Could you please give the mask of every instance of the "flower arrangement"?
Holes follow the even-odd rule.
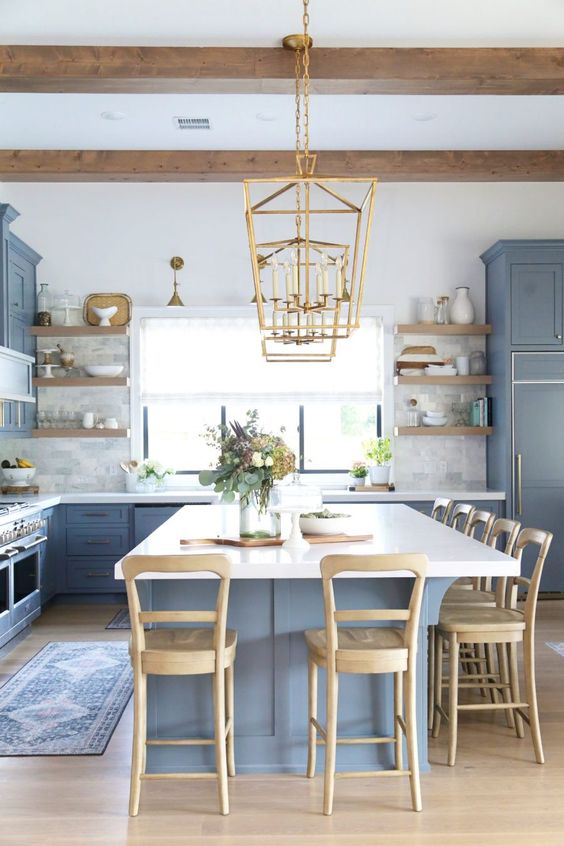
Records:
[[[137,480],[145,484],[155,483],[157,485],[162,485],[167,476],[174,475],[176,471],[170,467],[166,467],[159,462],[151,459],[146,459],[137,465],[136,470]]]
[[[385,466],[389,465],[392,459],[391,441],[389,437],[385,437],[368,440],[363,443],[364,454],[369,464],[379,466]]]
[[[270,494],[275,481],[281,480],[295,469],[295,456],[280,436],[262,432],[259,425],[257,410],[249,410],[246,414],[246,421],[244,425],[234,421],[229,425],[207,426],[203,436],[208,445],[218,449],[219,455],[217,466],[213,469],[200,471],[199,482],[205,486],[213,484],[215,491],[222,494],[222,502],[232,502],[238,492],[243,506],[254,500],[260,514],[266,512]]]
[[[354,478],[359,479],[365,479],[368,475],[368,467],[364,461],[355,461],[349,471],[349,475]]]

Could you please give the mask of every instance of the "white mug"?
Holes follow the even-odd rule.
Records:
[[[465,355],[457,356],[456,355],[455,362],[458,375],[463,376],[469,375],[470,367],[470,363],[469,356]]]
[[[82,421],[82,427],[86,429],[90,429],[94,427],[95,421],[95,417],[94,413],[90,412],[86,412],[83,416]]]

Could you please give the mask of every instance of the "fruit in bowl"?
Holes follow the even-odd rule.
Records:
[[[303,534],[310,535],[321,535],[340,534],[346,531],[347,525],[347,520],[350,519],[351,514],[334,513],[327,509],[322,510],[324,511],[307,513],[300,515],[300,528]]]
[[[9,460],[4,460],[1,464],[2,470],[5,480],[14,486],[27,486],[35,476],[36,472],[36,467],[25,459],[17,458],[15,464],[10,464]]]

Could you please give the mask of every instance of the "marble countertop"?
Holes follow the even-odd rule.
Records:
[[[474,540],[402,504],[373,504],[360,507],[351,504],[352,519],[348,533],[373,533],[373,540],[359,543],[315,544],[305,551],[289,552],[281,547],[243,548],[208,545],[180,546],[180,538],[208,538],[238,535],[238,510],[233,506],[210,506],[195,518],[190,508],[183,508],[150,535],[130,553],[141,555],[164,555],[226,553],[233,563],[232,579],[304,579],[319,578],[319,562],[322,557],[329,554],[360,555],[397,552],[424,552],[429,558],[428,577],[454,577],[487,575],[500,576],[518,575],[521,566],[515,559]],[[191,574],[170,574],[167,578],[210,578],[206,573]],[[123,578],[120,561],[115,566],[115,578]],[[163,578],[162,574],[147,573],[142,578]],[[412,575],[404,572],[397,574],[407,577]]]

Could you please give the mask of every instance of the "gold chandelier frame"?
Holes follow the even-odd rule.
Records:
[[[296,52],[296,175],[244,179],[245,212],[255,292],[252,301],[256,303],[262,342],[262,351],[267,361],[329,361],[336,355],[337,341],[347,338],[359,326],[377,179],[314,175],[317,155],[309,152],[309,48],[313,45],[308,33],[308,0],[304,0],[303,34],[286,36],[283,46]],[[294,218],[290,236],[283,238],[258,238],[259,223],[269,216],[285,216]],[[352,238],[331,240],[322,236],[320,223],[329,215],[348,215]],[[294,197],[294,203],[280,206],[286,195]],[[263,280],[260,275],[271,268],[271,280]],[[346,196],[352,189],[354,196]]]

